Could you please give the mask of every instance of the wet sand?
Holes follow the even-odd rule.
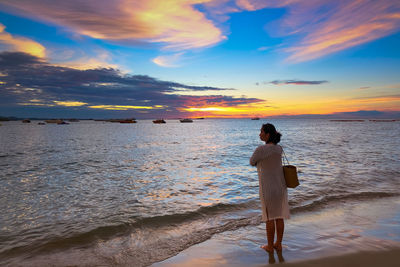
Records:
[[[282,254],[268,254],[259,246],[266,243],[265,224],[244,227],[237,230],[220,233],[215,235],[210,239],[187,249],[175,256],[163,261],[152,265],[157,267],[182,266],[263,266],[275,263],[283,263],[289,266],[397,266],[400,261],[400,198],[391,197],[378,199],[339,202],[328,204],[320,210],[303,212],[293,215],[291,219],[286,221]]]
[[[351,266],[357,266],[370,267],[377,266],[394,267],[398,267],[400,262],[400,249],[396,248],[398,249],[394,249],[383,251],[373,251],[363,252],[348,254],[340,256],[336,256],[313,260],[304,261],[300,262],[288,263],[283,264],[283,266],[304,267],[311,267],[318,266],[331,267],[344,266],[342,267]]]

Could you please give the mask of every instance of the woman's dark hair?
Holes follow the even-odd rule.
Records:
[[[265,134],[269,134],[269,138],[266,143],[271,142],[275,144],[276,144],[280,142],[280,139],[282,135],[278,132],[277,132],[275,127],[273,124],[267,123],[262,125],[262,130],[263,130]]]

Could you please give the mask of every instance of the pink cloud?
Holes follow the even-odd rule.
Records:
[[[148,0],[144,1],[138,0],[117,0],[113,1],[103,0],[88,0],[84,1],[78,0],[59,1],[47,0],[3,0],[2,4],[20,14],[67,27],[72,31],[95,38],[117,41],[123,41],[138,40],[163,43],[165,49],[188,49],[211,46],[219,42],[225,38],[219,28],[201,12],[194,8],[194,5],[209,2],[209,0],[194,0],[190,1],[180,0]]]
[[[287,36],[292,35],[298,37],[298,41],[282,51],[289,53],[287,61],[293,63],[306,61],[314,59],[375,40],[394,33],[400,29],[400,2],[389,0],[355,0],[340,1],[332,0],[309,0],[305,1],[295,0],[278,1],[278,0],[265,1],[261,0],[236,0],[236,5],[242,9],[252,11],[267,8],[285,7],[287,12],[282,19],[266,26],[267,31],[272,35]]]
[[[306,34],[299,43],[285,50],[291,54],[288,58],[288,62],[300,62],[313,59],[381,38],[390,34],[400,29],[400,2],[386,0],[376,1],[361,0],[355,1],[339,2],[332,6],[332,10],[326,14],[327,18],[318,20],[314,25],[306,25],[300,32]]]
[[[159,56],[153,59],[152,62],[160,66],[165,67],[176,67],[180,66],[180,63],[179,63],[183,54],[182,51],[181,53],[177,53],[169,55],[165,55]]]

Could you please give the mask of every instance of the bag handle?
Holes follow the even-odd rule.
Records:
[[[282,146],[282,150],[284,157],[285,160],[286,158],[286,162],[288,163],[289,166],[290,164],[288,160],[284,151],[283,147]]]

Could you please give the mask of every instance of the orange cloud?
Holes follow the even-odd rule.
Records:
[[[166,0],[162,1],[156,0],[150,0],[146,1],[142,1],[139,9],[126,9],[143,24],[149,26],[153,31],[153,35],[149,39],[154,42],[161,42],[167,44],[166,49],[185,49],[205,47],[218,43],[225,38],[219,28],[214,25],[212,21],[208,20],[203,13],[195,9],[194,5],[210,2],[210,0]],[[134,0],[125,0],[125,6],[133,6]]]
[[[24,15],[29,14],[44,20],[61,25],[81,34],[100,39],[128,42],[138,40],[161,43],[165,43],[165,49],[188,49],[204,47],[216,44],[225,38],[220,30],[201,12],[194,8],[194,5],[210,2],[212,0],[148,0],[144,1],[136,0],[127,0],[105,1],[92,0],[82,1],[77,0],[61,1],[44,1],[22,0],[17,1],[11,0],[4,0],[3,3]]]
[[[12,47],[13,50],[20,52],[24,52],[41,58],[45,57],[45,47],[38,43],[34,41],[27,38],[21,37],[17,37],[5,32],[5,26],[0,23],[0,42]]]
[[[225,99],[220,96],[202,96],[194,97],[186,96],[188,97],[183,96],[184,101],[184,105],[182,108],[178,108],[179,111],[185,112],[189,112],[191,117],[244,117],[265,116],[274,107],[266,106],[265,101],[260,99],[254,99],[250,101],[247,101],[242,98],[233,98]]]

